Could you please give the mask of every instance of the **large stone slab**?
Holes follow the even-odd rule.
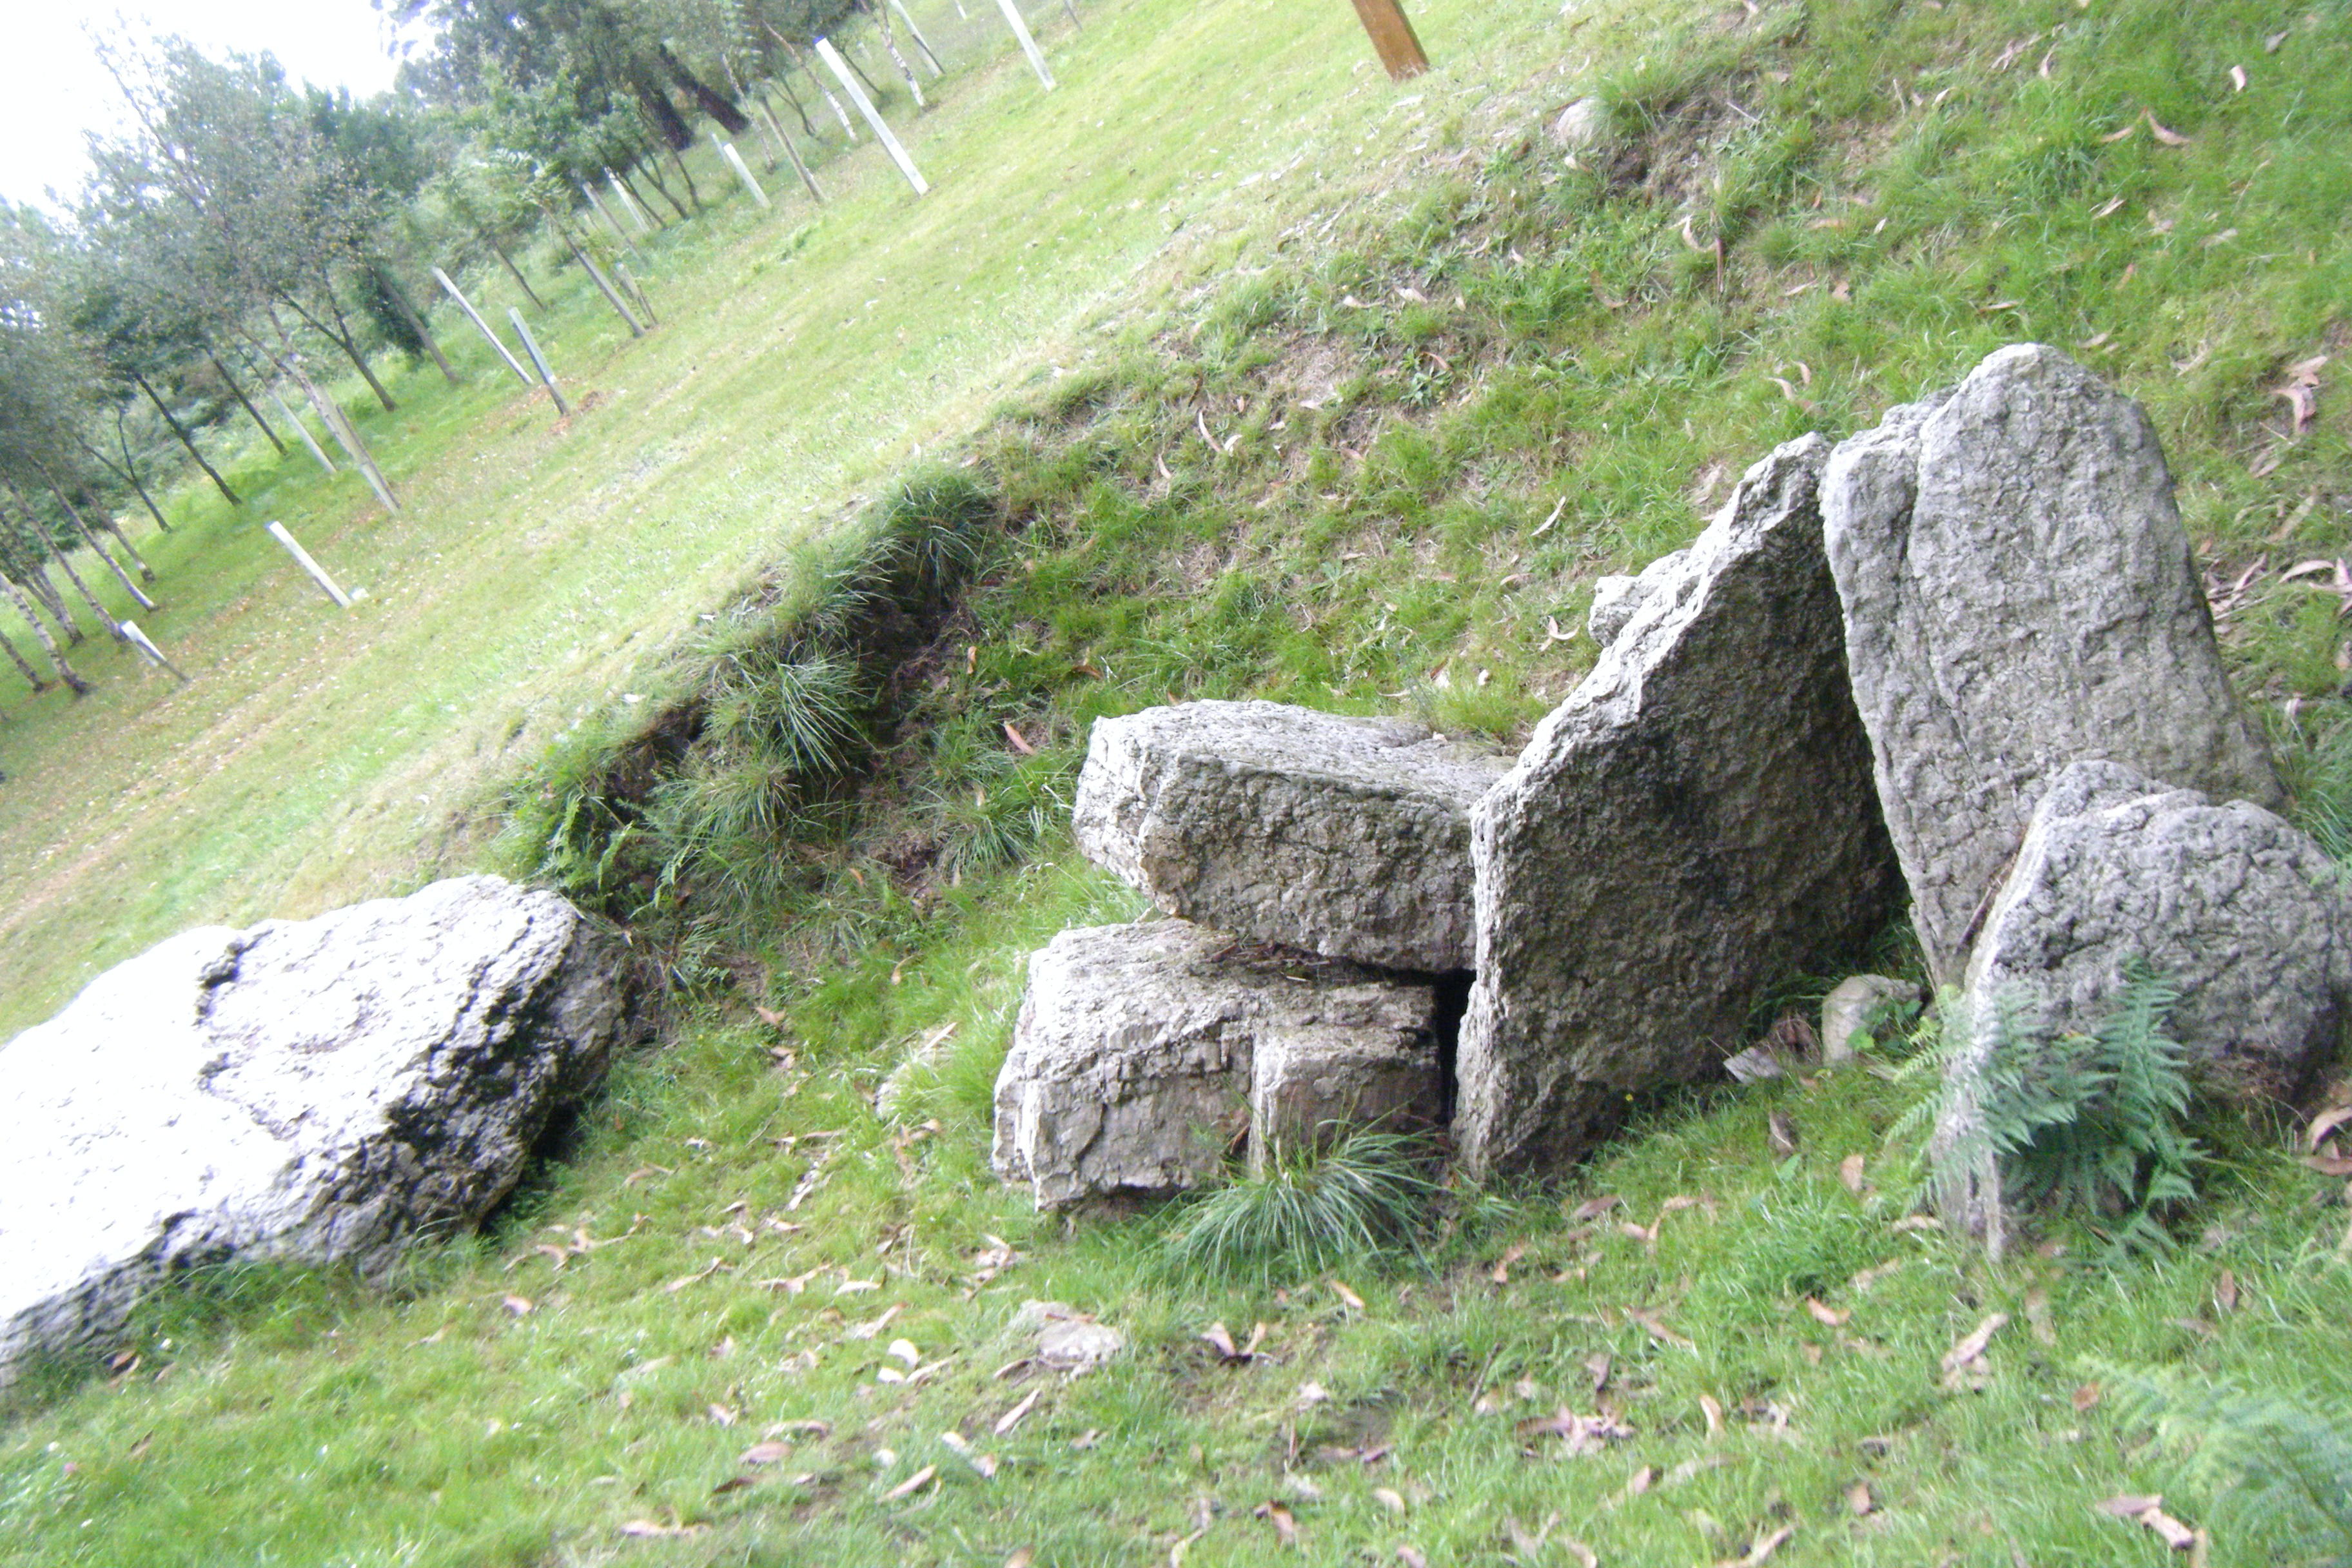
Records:
[[[1200,701],[1097,721],[1076,792],[1072,826],[1081,850],[1138,888],[1168,913],[1263,940],[1386,967],[1440,972],[1466,967],[1474,943],[1467,816],[1507,763],[1402,720],[1350,718],[1268,702]]]
[[[1419,1058],[1433,1091],[1437,1073],[1433,988],[1373,973],[1355,965],[1253,943],[1184,921],[1065,931],[1030,960],[1029,984],[995,1092],[994,1169],[1004,1181],[1030,1183],[1040,1208],[1058,1208],[1089,1199],[1166,1195],[1211,1180],[1250,1128],[1256,1065]],[[1292,1073],[1269,1071],[1269,1118],[1312,1114],[1287,1088]],[[1347,1102],[1346,1088],[1329,1072],[1331,1106]]]
[[[2261,806],[2170,787],[2116,763],[2086,761],[2057,773],[2036,806],[2013,867],[1989,911],[1967,969],[1969,1047],[1953,1068],[1955,1089],[1934,1139],[1943,1205],[1977,1228],[1984,1227],[1990,1183],[1959,1152],[1981,1148],[1980,1107],[1971,1088],[2004,1018],[2027,1039],[2095,1031],[2108,1016],[2138,963],[2178,992],[2169,1033],[2189,1049],[2201,1090],[2250,1103],[2295,1101],[2336,1058],[2352,1008],[2352,903],[2342,869],[2308,837]]]
[[[1539,728],[1525,753],[1474,815],[1478,971],[1459,1046],[1455,1141],[1477,1171],[1554,1166],[1574,1158],[1621,1119],[1632,1093],[1715,1072],[1737,1040],[1758,987],[1789,967],[1827,963],[1863,942],[1891,912],[1898,883],[1871,786],[1866,742],[1848,689],[1837,598],[1822,552],[1817,489],[1829,447],[1818,436],[1782,447],[1748,472],[1728,503],[1607,647],[1591,675]]]
[[[1914,900],[1916,929],[1939,981],[1958,979],[1973,925],[2012,855],[2048,779],[2072,761],[2104,758],[2216,796],[2277,805],[2283,795],[2266,750],[2230,690],[2157,434],[2139,407],[2053,350],[2030,343],[1992,354],[1952,393],[1893,410],[1881,426],[1839,445],[1822,485],[1828,549],[1842,596],[1856,702],[1871,734],[1879,796]]]
[[[30,1353],[68,1352],[104,1341],[142,1293],[178,1268],[234,1259],[348,1260],[375,1271],[417,1232],[478,1221],[509,1190],[553,1112],[600,1080],[623,1013],[605,946],[562,899],[474,876],[303,921],[189,931],[100,975],[58,1015],[0,1047],[0,1077],[10,1088],[0,1119],[0,1383]]]

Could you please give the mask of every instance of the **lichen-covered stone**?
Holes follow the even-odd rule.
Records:
[[[1344,1060],[1349,1050],[1402,1052],[1416,1041],[1433,1065],[1433,990],[1341,962],[1266,946],[1179,920],[1064,931],[1030,960],[1029,985],[995,1093],[994,1169],[1006,1182],[1029,1182],[1040,1207],[1054,1209],[1093,1198],[1165,1195],[1212,1178],[1249,1129],[1255,1065],[1262,1051],[1273,1062]]]
[[[1717,1071],[1738,1038],[1759,984],[1795,965],[1828,963],[1864,940],[1890,912],[1898,883],[1871,785],[1867,748],[1846,681],[1837,598],[1822,552],[1817,485],[1829,447],[1811,437],[1780,448],[1748,472],[1729,503],[1642,606],[1475,815],[1477,970],[1459,1047],[1455,1142],[1479,1171],[1558,1165],[1575,1157],[1622,1116],[1630,1094]]]
[[[2352,1009],[2352,907],[2343,872],[2314,841],[2273,813],[2242,800],[2218,804],[2198,792],[2168,787],[2116,763],[2076,763],[2057,774],[2039,801],[2014,865],[1989,911],[1968,967],[1966,1005],[1971,1043],[1953,1067],[1955,1087],[1934,1140],[1945,1204],[1960,1221],[1983,1227],[1986,1185],[1955,1152],[1981,1148],[1979,1102],[1969,1088],[2003,1026],[2030,1040],[2095,1030],[2108,1018],[2137,964],[2177,993],[2168,1031],[2188,1049],[2200,1090],[2247,1103],[2293,1102],[2336,1058]]]
[[[1442,972],[1466,966],[1473,942],[1468,812],[1507,763],[1404,720],[1349,718],[1268,702],[1201,701],[1097,721],[1076,792],[1072,826],[1081,850],[1147,894],[1164,911],[1210,926],[1331,956],[1401,969]]]
[[[1911,892],[1916,931],[1939,981],[1958,979],[1972,931],[2050,778],[2072,761],[2105,758],[2217,797],[2277,805],[2282,791],[2265,748],[2231,693],[2158,437],[2140,408],[2054,350],[2029,343],[1992,354],[1952,393],[1892,410],[1881,426],[1840,445],[1822,486],[1829,554],[1841,593],[1855,699],[1872,739],[1879,798]]]
[[[1855,1058],[1854,1037],[1906,1004],[1916,1008],[1921,998],[1919,988],[1909,982],[1874,974],[1851,975],[1827,994],[1822,1005],[1819,1036],[1822,1062],[1827,1066],[1842,1065]]]
[[[1339,1132],[1368,1127],[1409,1133],[1434,1127],[1442,1116],[1442,1084],[1437,1043],[1431,1030],[1431,994],[1423,986],[1401,986],[1389,994],[1366,998],[1373,1004],[1332,1021],[1349,1026],[1268,1031],[1254,1048],[1250,1156],[1253,1168],[1264,1172],[1288,1152],[1328,1143]]]
[[[189,931],[100,975],[58,1015],[0,1048],[10,1096],[0,1112],[0,1383],[27,1353],[68,1352],[104,1341],[140,1296],[175,1269],[235,1259],[347,1260],[373,1272],[417,1232],[478,1221],[511,1187],[553,1112],[599,1081],[621,1022],[622,1004],[606,947],[560,897],[473,876],[302,921]]]

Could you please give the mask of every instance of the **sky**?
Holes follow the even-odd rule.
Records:
[[[386,51],[384,20],[365,0],[4,0],[13,16],[0,54],[0,198],[51,205],[43,193],[54,187],[69,198],[87,171],[83,137],[87,130],[110,130],[120,121],[120,92],[92,56],[89,28],[111,29],[120,18],[140,34],[180,34],[210,52],[273,53],[294,80],[344,87],[362,96],[390,86],[395,64]]]

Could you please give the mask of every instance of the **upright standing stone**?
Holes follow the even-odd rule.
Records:
[[[1958,979],[1973,931],[2050,777],[2073,760],[2104,758],[2216,796],[2277,805],[2283,794],[2265,748],[2231,695],[2157,435],[2140,408],[2054,350],[2029,343],[1992,354],[1952,393],[1891,411],[1882,426],[1840,445],[1822,484],[1828,549],[1842,598],[1855,698],[1871,737],[1879,797],[1913,897],[1917,933],[1939,981]]]
[[[1456,1143],[1476,1171],[1553,1166],[1573,1158],[1622,1117],[1630,1093],[1715,1071],[1737,1040],[1759,985],[1792,966],[1825,963],[1864,941],[1890,912],[1897,883],[1870,784],[1867,749],[1848,687],[1834,588],[1822,552],[1817,489],[1829,445],[1814,436],[1781,447],[1747,473],[1729,504],[1683,557],[1682,574],[1654,590],[1473,816],[1478,935],[1475,980],[1459,1045]]]
[[[1504,760],[1444,739],[1407,720],[1351,718],[1264,701],[1201,701],[1097,721],[1076,795],[1073,828],[1081,850],[1143,891],[1167,912],[1260,939],[1383,966],[1441,973],[1467,967],[1474,944],[1468,837],[1470,809],[1506,769]]]

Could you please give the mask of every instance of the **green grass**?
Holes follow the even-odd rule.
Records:
[[[1503,1192],[1404,1260],[1276,1287],[1168,1275],[1158,1260],[1181,1209],[1108,1226],[1041,1220],[988,1176],[989,1097],[1032,948],[1139,907],[1070,850],[1062,802],[1090,719],[1178,696],[1264,695],[1514,739],[1578,678],[1590,579],[1684,542],[1748,461],[1807,428],[1843,434],[2028,334],[2067,345],[2150,407],[2200,551],[2225,583],[2266,561],[2221,617],[2231,663],[2323,823],[2343,793],[2336,606],[2284,567],[2344,551],[2352,424],[2339,397],[2272,464],[2283,367],[2337,346],[2352,267],[2344,8],[2017,0],[1934,9],[1840,0],[1763,11],[1415,5],[1440,70],[1402,89],[1372,76],[1348,9],[1129,0],[1054,45],[1065,88],[1043,99],[1011,60],[957,84],[916,137],[939,194],[913,208],[868,151],[832,167],[842,195],[808,234],[735,203],[666,242],[663,332],[625,349],[575,292],[551,336],[607,402],[562,437],[485,377],[454,398],[411,379],[413,435],[374,433],[414,511],[386,525],[280,468],[280,514],[377,597],[350,619],[313,606],[241,521],[192,504],[161,637],[204,667],[187,694],[122,677],[78,710],[47,698],[0,733],[12,1016],[37,1016],[87,969],[191,920],[301,910],[458,865],[539,862],[548,805],[709,698],[801,616],[920,444],[990,497],[990,544],[872,735],[883,759],[743,919],[646,918],[683,987],[674,1037],[620,1064],[610,1092],[487,1236],[428,1253],[389,1299],[330,1276],[237,1279],[158,1304],[127,1373],[44,1383],[0,1441],[0,1555],[30,1562],[440,1563],[1277,1563],[1575,1561],[1569,1535],[1615,1564],[1734,1562],[1785,1527],[1773,1563],[2162,1563],[2161,1542],[2092,1505],[2130,1489],[2201,1524],[2216,1502],[2095,1390],[2086,1356],[2346,1407],[2352,1287],[2333,1189],[2246,1129],[2199,1128],[2212,1154],[2171,1256],[2092,1268],[2096,1237],[2059,1225],[1999,1260],[1900,1220],[1910,1173],[1884,1139],[1917,1089],[1864,1069],[1665,1103],[1564,1192]],[[1070,1384],[997,1376],[1028,1298],[1094,1311],[1129,1336],[1120,1362]],[[1571,170],[1539,135],[1549,110],[1593,89],[1643,158]],[[623,822],[650,790],[735,769],[724,724],[599,799]],[[2010,1313],[1976,1374],[1946,1388],[1940,1359],[1991,1312]],[[2260,1520],[2231,1521],[2215,1563],[2293,1561]],[[1630,1429],[1588,1454],[1533,1422],[1565,1406]],[[886,1121],[871,1095],[927,1039],[937,1048]],[[558,873],[595,898],[601,817]],[[914,1384],[883,1379],[896,1338],[945,1366]],[[1218,1321],[1268,1353],[1231,1363],[1198,1337]],[[989,1480],[939,1438],[952,1429],[999,1464]],[[773,1427],[791,1451],[771,1466],[737,1462]],[[1800,1133],[1793,1161],[1771,1152],[1773,1111]]]

